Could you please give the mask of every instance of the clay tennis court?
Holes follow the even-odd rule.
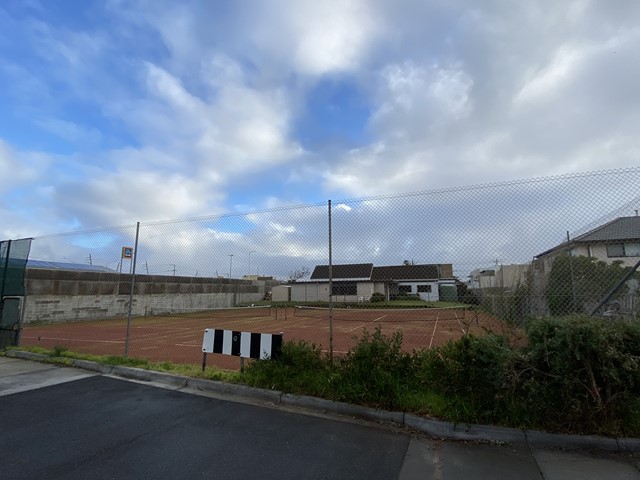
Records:
[[[129,356],[155,361],[170,361],[176,363],[200,364],[202,360],[202,339],[205,328],[211,328],[262,333],[283,333],[285,341],[303,340],[329,349],[329,309],[297,307],[257,307],[214,310],[158,316],[132,317],[129,341]],[[467,332],[481,334],[488,329],[496,331],[501,322],[487,313],[465,308],[384,309],[333,309],[333,323],[334,355],[344,354],[365,331],[373,332],[378,326],[386,336],[398,331],[403,333],[403,348],[408,351],[442,345],[452,339],[457,339]],[[76,352],[104,355],[124,355],[127,319],[123,318],[37,326],[26,325],[21,336],[21,345],[50,348],[61,346]],[[206,363],[224,369],[239,369],[239,358],[209,353]]]

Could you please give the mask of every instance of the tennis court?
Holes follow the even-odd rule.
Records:
[[[255,306],[192,312],[177,312],[173,314],[132,318],[129,341],[129,356],[156,361],[199,364],[202,359],[202,338],[205,328],[211,328],[262,333],[283,333],[285,341],[302,340],[329,348],[329,312],[328,308]],[[447,308],[393,309],[332,309],[334,354],[345,354],[366,329],[372,333],[378,326],[386,336],[398,330],[403,333],[403,345],[406,350],[434,347],[460,337],[467,332],[480,334],[487,329],[495,330],[500,328],[500,321],[486,313],[466,308]],[[38,345],[47,348],[62,346],[78,352],[105,355],[124,355],[127,318],[36,326],[26,325],[21,336],[21,345],[28,346]],[[207,363],[226,369],[239,369],[239,358],[210,354]]]

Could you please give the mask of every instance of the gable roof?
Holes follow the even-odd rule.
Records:
[[[569,244],[581,243],[604,242],[616,242],[634,240],[640,240],[640,216],[633,216],[631,217],[620,217],[576,237],[569,242]],[[565,248],[569,245],[565,242],[541,253],[535,256],[538,257],[543,256],[552,252],[560,248]]]
[[[617,241],[634,240],[640,239],[640,216],[635,216],[631,217],[620,217],[575,238],[573,242]]]
[[[414,280],[437,279],[440,277],[440,270],[438,265],[428,264],[423,265],[407,265],[387,266],[373,267],[373,273],[371,279],[375,281],[402,280]]]
[[[333,280],[369,280],[372,275],[373,263],[367,263],[363,264],[350,264],[332,265],[332,274]],[[329,265],[319,265],[314,268],[313,274],[310,276],[310,280],[329,280]]]

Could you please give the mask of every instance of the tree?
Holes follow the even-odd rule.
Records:
[[[588,305],[593,305],[603,299],[625,273],[625,269],[619,261],[610,264],[592,257],[580,256],[571,256],[566,254],[557,258],[553,263],[549,277],[549,281],[545,294],[552,315],[558,316],[576,313],[586,313]],[[615,293],[612,299],[618,298],[627,293],[628,289],[626,283]]]
[[[408,266],[415,265],[415,264],[414,260],[404,260],[403,263],[404,266]]]
[[[310,270],[308,267],[304,266],[300,268],[292,271],[291,271],[288,278],[287,283],[292,284],[305,277],[310,274]]]

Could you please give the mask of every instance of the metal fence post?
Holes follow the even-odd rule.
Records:
[[[134,292],[136,269],[137,255],[139,235],[140,222],[137,222],[136,227],[136,232],[134,250],[133,254],[131,279],[129,301],[127,324],[126,334],[125,341],[125,346],[124,357],[128,357],[128,351],[130,332],[132,312],[132,305]]]
[[[328,265],[329,273],[329,350],[330,360],[333,361],[333,299],[332,288],[333,284],[332,269],[332,224],[331,213],[332,204],[331,200],[328,200],[328,229],[329,237],[328,241],[329,253],[329,267]]]

